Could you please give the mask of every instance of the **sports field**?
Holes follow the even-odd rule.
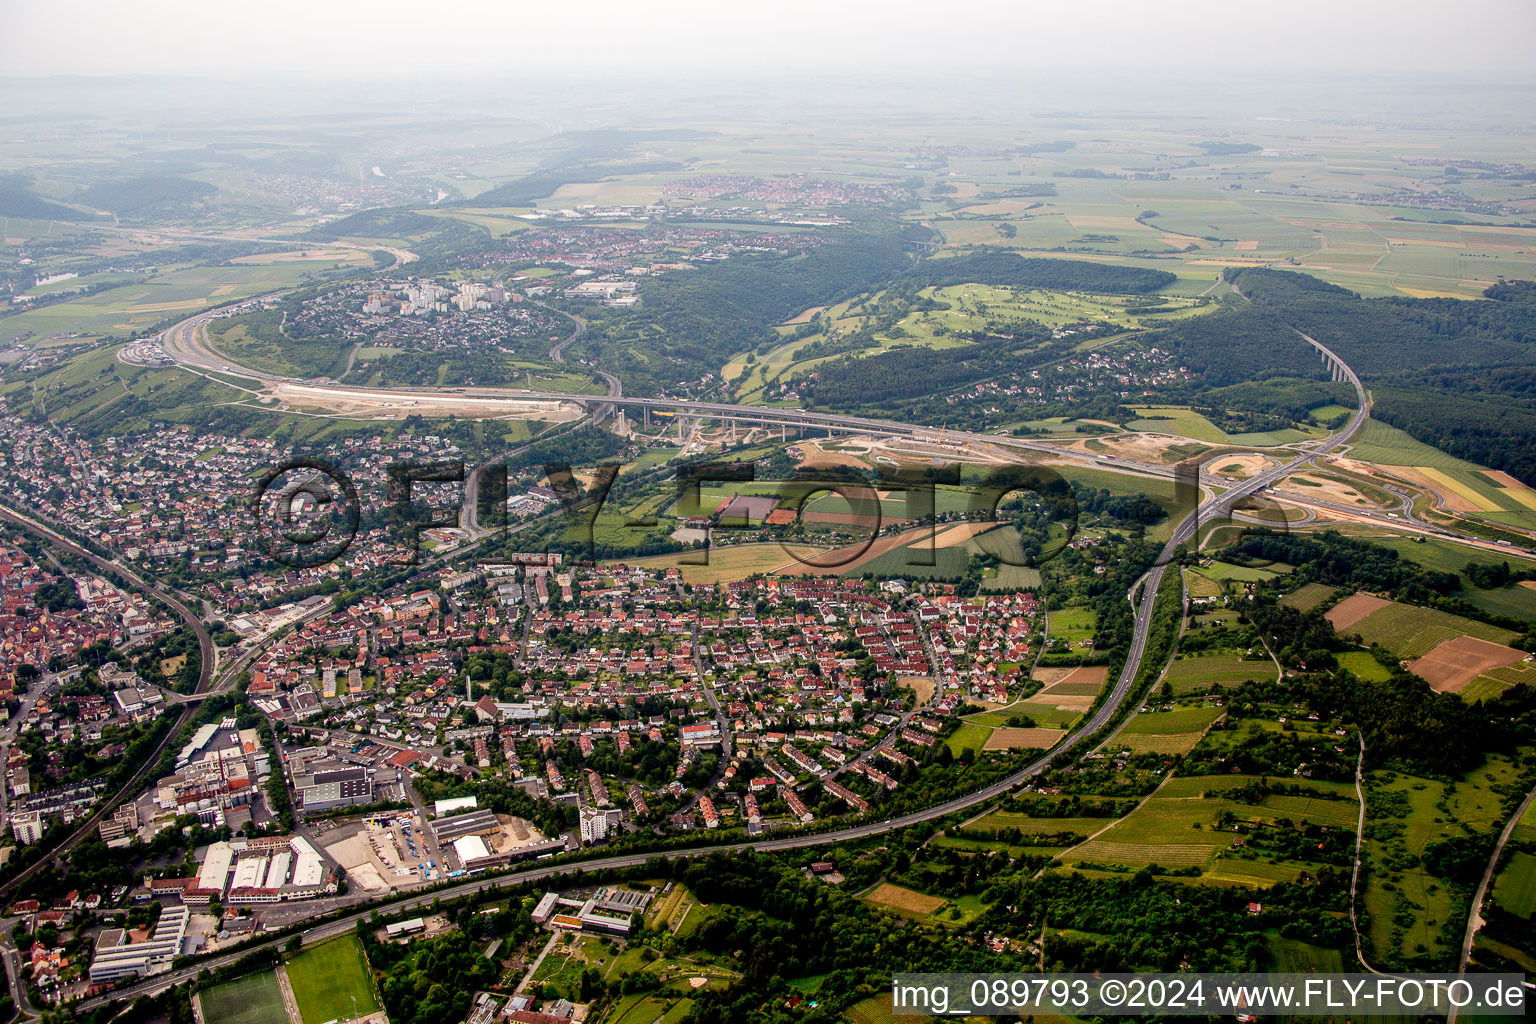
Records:
[[[199,993],[205,1024],[287,1024],[288,1020],[275,972],[270,971],[225,983]]]
[[[355,1008],[359,1016],[379,1009],[371,974],[361,946],[354,935],[346,935],[303,951],[287,965],[287,974],[304,1024],[321,1024],[352,1017]]]

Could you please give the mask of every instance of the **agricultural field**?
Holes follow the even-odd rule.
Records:
[[[1493,644],[1508,645],[1519,636],[1512,631],[1433,609],[1393,602],[1388,602],[1355,621],[1346,621],[1342,627],[1335,621],[1335,628],[1342,634],[1359,635],[1366,644],[1378,643],[1404,658],[1419,658],[1427,654],[1442,642],[1460,636],[1470,636]],[[1351,601],[1357,601],[1362,594],[1334,607],[1328,614],[1330,621]]]
[[[1031,727],[1001,727],[993,730],[984,743],[983,750],[1023,750],[1032,749],[1044,751],[1050,749],[1068,733],[1065,728]]]
[[[1247,682],[1273,678],[1278,670],[1273,661],[1265,657],[1261,659],[1245,658],[1233,653],[1202,653],[1196,655],[1178,656],[1170,663],[1164,678],[1176,695],[1197,692],[1206,692],[1226,686],[1236,686]]]
[[[1459,694],[1463,700],[1471,703],[1497,696],[1512,686],[1523,685],[1536,687],[1536,666],[1529,663],[1521,663],[1506,667],[1492,669],[1486,674],[1478,677],[1464,687]]]
[[[1097,865],[1134,871],[1153,864],[1165,868],[1199,868],[1198,880],[1209,884],[1263,886],[1296,879],[1304,871],[1316,870],[1310,862],[1290,860],[1255,849],[1238,848],[1238,841],[1250,833],[1220,826],[1224,814],[1234,821],[1275,824],[1284,819],[1293,823],[1324,826],[1352,834],[1356,806],[1348,786],[1307,782],[1306,788],[1319,794],[1315,797],[1267,796],[1257,806],[1225,798],[1222,793],[1259,783],[1257,776],[1225,775],[1210,777],[1170,777],[1151,798],[1097,837],[1062,854],[1063,864],[1093,871]]]
[[[333,255],[314,260],[287,260],[264,265],[256,264],[205,266],[184,265],[168,267],[141,279],[87,296],[0,317],[0,345],[27,336],[40,341],[59,335],[90,337],[123,337],[159,323],[190,316],[211,307],[321,279],[334,269],[359,265],[351,256],[340,260]]]
[[[352,1016],[354,1004],[358,1014],[371,1013],[380,1009],[371,973],[360,944],[354,935],[346,935],[304,950],[287,964],[286,971],[304,1024],[322,1024]]]
[[[1536,491],[1506,475],[1455,457],[1414,439],[1408,433],[1369,419],[1348,453],[1350,458],[1384,467],[1411,485],[1438,494],[1446,509],[1521,528],[1536,528]]]
[[[1128,749],[1134,753],[1185,754],[1194,748],[1207,728],[1225,713],[1221,708],[1205,706],[1180,708],[1170,711],[1144,711],[1131,717],[1117,734],[1103,746],[1106,751]]]
[[[1309,611],[1327,602],[1340,592],[1337,589],[1321,583],[1308,582],[1280,600],[1280,604],[1303,611]]]
[[[1461,588],[1457,595],[1485,612],[1536,620],[1536,590],[1516,584],[1487,591],[1476,586],[1464,571],[1469,562],[1492,567],[1507,562],[1514,571],[1536,570],[1536,562],[1513,555],[1502,555],[1437,539],[1426,539],[1421,542],[1394,533],[1388,536],[1370,537],[1372,542],[1397,551],[1401,557],[1429,569],[1457,574],[1461,581]]]
[[[275,972],[269,971],[215,986],[198,993],[204,1024],[288,1024],[288,1016]]]
[[[1001,810],[995,810],[965,825],[963,831],[969,833],[992,834],[1015,829],[1023,836],[1055,835],[1060,833],[1071,832],[1086,836],[1103,828],[1114,819],[1108,818],[1080,817],[1037,817]]]
[[[1204,416],[1186,407],[1170,406],[1130,406],[1140,417],[1126,424],[1127,430],[1169,434],[1215,444],[1224,444],[1230,441],[1229,435],[1213,424]]]
[[[1527,656],[1526,652],[1468,636],[1458,636],[1442,642],[1422,657],[1408,662],[1406,667],[1427,681],[1436,691],[1459,693],[1476,679],[1498,669],[1507,669],[1521,664]]]
[[[878,883],[871,891],[861,896],[865,901],[879,908],[918,916],[929,917],[941,910],[948,901],[942,898],[931,896],[887,882]]]
[[[615,560],[623,564],[643,566],[651,568],[678,568],[685,582],[695,584],[714,584],[742,579],[755,574],[766,574],[782,569],[794,573],[796,564],[794,552],[802,549],[794,546],[789,553],[777,543],[713,547],[705,551],[678,552],[664,555]],[[804,552],[811,557],[825,549],[805,547]]]
[[[863,1000],[848,1008],[843,1017],[851,1024],[930,1024],[935,1018],[924,1015],[898,1015],[893,1011],[891,994],[888,993]]]

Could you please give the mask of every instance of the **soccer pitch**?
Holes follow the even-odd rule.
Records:
[[[355,1010],[359,1016],[380,1009],[362,947],[354,935],[346,935],[306,950],[287,964],[287,975],[304,1024],[327,1024],[332,1021],[350,1020]]]
[[[288,1024],[288,1019],[275,973],[270,971],[222,984],[201,992],[199,996],[206,1024]]]

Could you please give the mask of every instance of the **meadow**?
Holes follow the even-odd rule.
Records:
[[[770,386],[814,370],[820,363],[843,356],[813,348],[877,327],[856,354],[859,358],[913,345],[940,350],[968,345],[967,336],[998,320],[1025,321],[1054,328],[1086,322],[1111,324],[1127,331],[1205,312],[1205,300],[1179,295],[1159,296],[1157,301],[1087,293],[995,286],[971,283],[921,289],[916,307],[900,303],[880,292],[867,293],[818,310],[810,321],[818,329],[806,336],[800,336],[801,318],[777,328],[786,339],[766,352],[737,353],[721,369],[721,378],[733,382],[736,399],[747,404],[764,404]],[[1095,346],[1109,337],[1094,338]]]
[[[1528,919],[1536,914],[1536,856],[1523,851],[1517,851],[1509,855],[1508,861],[1499,873],[1493,892],[1496,903],[1509,912]]]
[[[1370,866],[1362,903],[1370,915],[1369,937],[1377,959],[1453,964],[1467,910],[1467,893],[1458,893],[1424,868],[1420,859],[1433,843],[1471,836],[1492,837],[1503,827],[1505,812],[1500,794],[1529,783],[1526,773],[1508,757],[1495,754],[1461,781],[1449,782],[1378,769],[1367,776],[1367,811],[1366,856]]]
[[[1307,781],[1306,788],[1320,793],[1319,797],[1269,795],[1258,805],[1239,803],[1221,795],[1226,791],[1248,786],[1260,781],[1253,775],[1170,777],[1145,803],[1092,840],[1064,852],[1061,859],[1068,866],[1095,865],[1119,866],[1131,870],[1155,864],[1164,868],[1200,868],[1198,880],[1209,884],[1263,886],[1296,879],[1302,871],[1316,870],[1313,864],[1265,855],[1229,855],[1239,834],[1217,828],[1223,813],[1251,821],[1275,822],[1281,819],[1352,829],[1357,804],[1348,798],[1350,787]],[[1327,799],[1322,794],[1347,798]]]

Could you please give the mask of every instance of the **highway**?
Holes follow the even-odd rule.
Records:
[[[1354,371],[1346,371],[1359,396],[1359,407],[1343,428],[1306,453],[1237,484],[1212,499],[1202,501],[1177,524],[1156,565],[1139,579],[1126,598],[1134,603],[1134,632],[1123,668],[1096,711],[1057,746],[1017,772],[974,791],[898,817],[818,834],[795,834],[784,838],[609,857],[479,878],[390,905],[390,913],[420,909],[439,899],[451,899],[494,886],[507,887],[573,872],[625,868],[639,865],[653,857],[672,859],[701,856],[716,851],[783,851],[859,840],[942,818],[996,798],[1032,779],[1094,737],[1121,712],[1130,696],[1146,651],[1156,596],[1175,550],[1196,536],[1201,523],[1230,512],[1240,500],[1265,488],[1303,464],[1348,442],[1369,414],[1369,400]],[[193,967],[159,975],[113,993],[111,999],[157,992],[191,978],[204,969],[230,963],[257,947],[201,960]],[[362,910],[308,931],[304,941],[312,943],[348,930],[372,911]],[[903,428],[907,426],[842,416],[884,428]],[[106,1002],[106,996],[79,1004],[86,1011]],[[1321,352],[1336,360],[1331,350],[1308,338]],[[737,408],[695,403],[691,408]],[[260,946],[276,945],[285,939],[274,939]],[[991,436],[973,435],[995,443]]]
[[[1341,369],[1358,394],[1358,407],[1343,428],[1294,457],[1203,500],[1176,525],[1157,563],[1137,581],[1126,598],[1134,604],[1134,633],[1122,670],[1097,710],[1061,743],[1019,771],[979,789],[899,817],[819,834],[795,834],[783,838],[610,857],[541,867],[498,876],[481,877],[389,905],[389,913],[423,909],[436,900],[448,900],[491,887],[512,886],[574,872],[634,867],[654,857],[671,859],[702,856],[717,851],[781,851],[855,841],[927,822],[974,807],[1007,793],[1041,773],[1097,735],[1124,709],[1144,659],[1156,596],[1176,548],[1197,538],[1201,525],[1232,513],[1238,502],[1269,487],[1288,474],[1349,442],[1369,416],[1369,398],[1355,373],[1324,345],[1309,337],[1305,339]],[[1172,476],[1172,468],[1096,458],[1042,443],[1001,436],[946,430],[853,416],[703,402],[622,398],[615,381],[609,396],[582,396],[497,389],[468,389],[473,395],[510,401],[534,399],[618,405],[675,407],[715,418],[751,419],[797,426],[830,427],[887,436],[908,435],[946,443],[981,444],[1039,451],[1057,458],[1074,458],[1123,472]],[[237,367],[205,348],[198,330],[213,314],[203,313],[168,330],[161,338],[166,352],[184,365],[270,381],[283,379]],[[157,976],[112,993],[112,1000],[156,992],[244,956],[253,949],[286,941],[278,938],[242,950],[199,960],[195,966]],[[351,929],[372,911],[364,909],[309,930],[304,941],[315,942]],[[108,1001],[105,997],[84,1001],[79,1008],[90,1010]],[[390,390],[377,392],[397,399],[408,391]],[[424,397],[437,393],[431,389],[417,389]],[[378,390],[347,388],[348,393]]]

